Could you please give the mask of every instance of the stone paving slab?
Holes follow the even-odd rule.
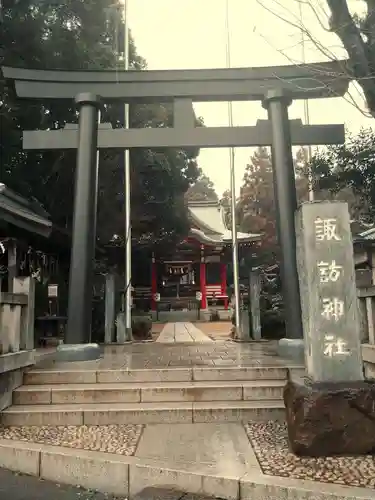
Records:
[[[211,338],[206,335],[199,329],[191,323],[187,322],[177,322],[175,323],[167,323],[164,327],[156,341],[156,342],[161,343],[205,343],[214,342]]]
[[[209,473],[225,476],[236,477],[241,476],[255,468],[259,468],[255,455],[247,438],[243,426],[239,423],[228,423],[216,424],[199,423],[195,424],[176,424],[172,426],[165,424],[146,425],[134,456],[144,459],[154,460],[168,468],[178,467],[192,472]]]

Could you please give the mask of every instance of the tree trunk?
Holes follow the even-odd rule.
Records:
[[[369,49],[365,41],[362,37],[360,29],[356,25],[352,16],[349,10],[347,0],[326,0],[331,13],[330,24],[330,28],[340,39],[348,54],[352,74],[362,88],[367,104],[369,113],[375,117],[375,84],[373,79],[372,66],[369,57]],[[371,15],[374,8],[373,1],[367,0],[368,14]]]

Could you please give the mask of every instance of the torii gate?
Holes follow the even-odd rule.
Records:
[[[297,204],[291,145],[328,144],[344,142],[344,125],[301,125],[301,121],[292,121],[289,126],[288,107],[292,99],[322,98],[343,96],[348,89],[349,79],[345,61],[293,66],[202,70],[126,71],[122,72],[108,71],[55,71],[33,70],[2,67],[4,77],[15,81],[16,94],[22,98],[45,99],[75,99],[80,109],[79,130],[69,127],[55,131],[24,131],[24,149],[78,149],[71,268],[69,291],[68,325],[66,337],[67,344],[86,343],[91,323],[91,297],[96,217],[97,148],[206,147],[234,147],[268,145],[272,146],[279,239],[282,253],[282,283],[286,315],[286,335],[288,339],[299,339],[303,337],[296,255],[294,215]],[[98,127],[99,107],[100,98],[105,102],[116,100],[124,102],[174,102],[174,127],[160,129],[112,129],[106,125]],[[269,121],[259,121],[255,127],[195,127],[192,102],[213,101],[242,101],[259,100],[268,111]]]

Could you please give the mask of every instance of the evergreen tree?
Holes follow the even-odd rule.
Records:
[[[27,68],[77,70],[96,69],[115,69],[122,65],[123,51],[121,44],[124,28],[120,4],[114,5],[112,0],[72,0],[57,2],[21,0],[15,3],[6,1],[3,5],[0,35],[0,64]],[[57,225],[70,229],[72,224],[74,178],[76,151],[23,151],[21,143],[22,130],[49,129],[61,128],[67,123],[77,123],[77,113],[73,102],[29,102],[18,100],[11,88],[0,74],[0,181],[24,196],[38,198]],[[188,232],[188,221],[183,196],[199,174],[196,162],[198,149],[184,150],[145,150],[131,151],[132,181],[132,224],[134,243],[152,245],[177,241]],[[124,235],[123,152],[109,150],[101,153],[98,205],[98,239],[103,243],[109,242],[114,234]],[[130,110],[130,122],[133,127],[165,126],[172,123],[172,110],[169,105],[133,105]],[[103,108],[102,121],[110,122],[114,128],[123,126],[123,104],[107,105]],[[137,53],[133,38],[130,42],[130,68],[143,70],[147,63]]]
[[[215,190],[214,184],[209,177],[204,174],[200,168],[200,174],[197,180],[189,189],[186,194],[187,201],[218,201],[218,196]]]

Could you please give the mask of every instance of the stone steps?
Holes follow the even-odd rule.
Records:
[[[93,364],[85,370],[62,369],[32,369],[24,374],[24,385],[79,384],[102,384],[148,382],[174,382],[225,381],[286,380],[288,368],[283,366],[278,367],[272,366],[238,367],[185,367],[174,367],[159,369],[124,369],[120,367],[115,369],[100,369],[98,365]],[[304,368],[292,365],[289,369],[294,372],[300,374],[304,374]]]
[[[14,405],[3,411],[1,415],[1,423],[6,426],[25,426],[92,425],[170,423],[225,422],[245,422],[254,421],[285,420],[285,409],[282,401],[274,400],[258,400],[256,401],[223,401],[189,402],[130,403],[112,403],[32,405]]]
[[[13,405],[20,405],[77,404],[94,403],[102,404],[107,403],[147,403],[170,402],[193,402],[267,400],[282,400],[283,388],[286,383],[282,380],[255,380],[253,381],[212,381],[190,382],[121,383],[113,384],[85,384],[25,385],[18,388],[13,392]]]
[[[125,369],[121,366],[103,370],[99,362],[85,363],[85,369],[77,370],[68,365],[53,369],[34,368],[24,374],[24,384],[13,392],[13,405],[2,412],[1,423],[6,426],[88,425],[226,422],[284,420],[285,413],[282,395],[288,368],[282,366],[218,367],[170,367],[159,369]],[[303,367],[293,366],[291,370],[303,373]]]

